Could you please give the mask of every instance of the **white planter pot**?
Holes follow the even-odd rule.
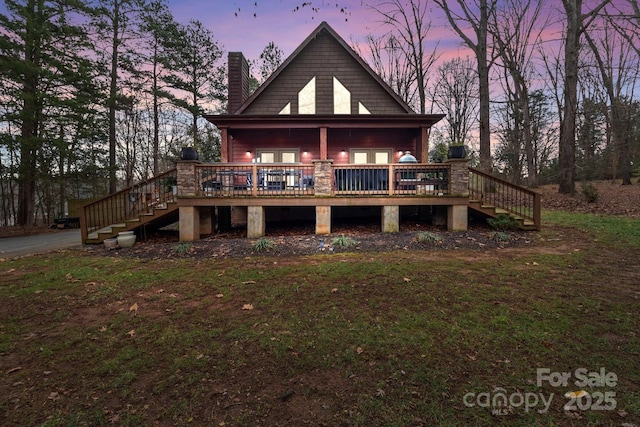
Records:
[[[120,247],[125,248],[132,247],[135,243],[136,239],[136,235],[135,235],[132,230],[127,232],[122,232],[118,233],[117,242]]]
[[[118,245],[117,238],[111,238],[103,240],[103,243],[106,249],[115,249]]]

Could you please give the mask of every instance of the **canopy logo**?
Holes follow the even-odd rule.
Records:
[[[548,385],[555,388],[578,388],[578,390],[570,390],[561,395],[567,400],[564,404],[564,411],[608,411],[616,409],[617,404],[615,391],[601,389],[606,388],[612,388],[617,386],[618,378],[616,374],[608,371],[603,367],[596,371],[590,371],[585,368],[579,368],[571,372],[553,372],[548,368],[536,368],[536,386],[541,387]],[[556,393],[545,394],[541,392],[522,392],[518,391],[508,394],[504,388],[496,387],[493,391],[476,393],[470,392],[463,395],[463,403],[468,407],[475,407],[490,408],[492,415],[508,415],[522,408],[526,412],[534,410],[541,414],[548,412]],[[591,391],[582,390],[588,387]]]

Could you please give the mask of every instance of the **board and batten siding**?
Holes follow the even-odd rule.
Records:
[[[406,114],[406,112],[388,92],[382,88],[376,80],[326,31],[321,31],[315,39],[311,41],[262,93],[244,110],[242,114],[261,115],[278,114],[287,104],[291,102],[291,114],[298,114],[298,93],[312,78],[316,76],[316,114],[334,114],[333,91],[333,78],[335,77],[351,92],[351,114],[358,114],[358,102],[362,103],[372,114]]]

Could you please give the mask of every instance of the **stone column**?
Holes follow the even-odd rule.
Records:
[[[449,159],[445,161],[451,165],[451,174],[449,178],[451,191],[451,196],[458,197],[469,197],[469,180],[468,159]],[[447,207],[447,229],[450,231],[466,231],[468,226],[468,202],[462,205],[452,205]]]
[[[451,191],[451,196],[465,197],[469,197],[469,176],[468,163],[467,159],[449,159],[444,162],[450,164],[451,168],[451,174],[449,178]]]
[[[332,181],[333,183],[332,168],[333,160],[314,160],[314,192],[315,196],[331,196],[332,192]]]
[[[195,196],[197,191],[195,172],[195,166],[201,163],[198,161],[177,161],[177,177],[178,197],[183,196]]]

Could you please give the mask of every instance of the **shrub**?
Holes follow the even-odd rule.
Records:
[[[508,234],[504,232],[498,231],[491,233],[491,238],[496,241],[499,242],[506,242],[512,240],[512,237]]]
[[[441,241],[442,241],[442,237],[435,233],[427,231],[422,231],[424,232],[420,232],[416,235],[415,240],[419,243],[437,243]]]
[[[507,214],[498,214],[495,218],[491,218],[487,219],[488,224],[493,228],[499,231],[503,231],[516,230],[520,228],[520,223],[516,218],[511,215]]]
[[[253,250],[256,252],[262,252],[267,251],[273,248],[274,246],[273,242],[268,238],[264,237],[263,237],[254,242],[253,246]]]
[[[189,253],[192,247],[192,243],[182,243],[178,245],[177,245],[175,249],[175,252],[179,255],[185,255]]]
[[[352,238],[347,236],[342,235],[337,237],[336,237],[331,241],[331,245],[345,248],[355,246],[359,243],[353,239]]]
[[[593,203],[597,202],[599,198],[599,194],[595,186],[591,183],[582,182],[581,185],[581,190],[583,195],[585,199],[588,203]]]

